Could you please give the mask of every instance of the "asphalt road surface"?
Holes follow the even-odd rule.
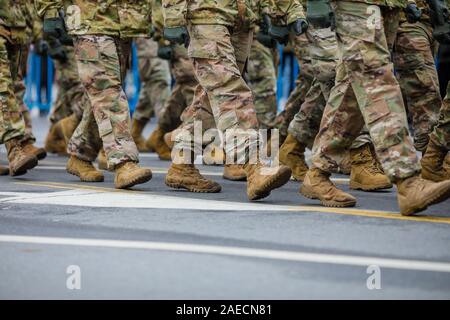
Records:
[[[218,194],[195,194],[169,189],[164,184],[164,175],[170,163],[158,160],[154,154],[143,154],[141,163],[153,169],[154,177],[150,182],[128,191],[114,190],[112,173],[106,173],[105,183],[84,184],[65,172],[65,158],[51,155],[29,174],[18,178],[0,177],[0,299],[117,299],[307,299],[318,298],[333,299],[450,298],[450,200],[435,206],[416,217],[400,217],[394,190],[368,193],[351,191],[358,199],[357,207],[349,209],[333,209],[321,207],[317,202],[303,198],[298,192],[299,183],[293,181],[264,200],[250,203],[246,198],[246,183],[222,180],[220,167],[200,166],[201,172],[223,184],[223,191]],[[34,124],[38,139],[38,145],[42,145],[48,124],[46,118],[35,118]],[[348,177],[336,176],[336,181],[344,190],[348,190]],[[1,163],[5,163],[6,154],[3,149],[0,154]]]

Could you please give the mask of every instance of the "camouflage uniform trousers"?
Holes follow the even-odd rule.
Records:
[[[394,51],[394,63],[397,74],[397,78],[401,87],[409,115],[411,116],[414,132],[414,140],[416,149],[420,151],[425,150],[429,140],[429,135],[438,121],[439,111],[442,101],[439,90],[439,83],[438,76],[434,60],[434,52],[435,42],[432,35],[432,26],[425,22],[420,21],[413,24],[406,22],[401,23],[397,35]]]
[[[25,133],[21,141],[22,143],[26,144],[30,143],[32,144],[36,142],[36,139],[32,132],[32,123],[31,116],[29,110],[24,101],[26,89],[24,81],[27,71],[27,66],[29,51],[29,45],[20,45],[19,50],[15,51],[16,56],[12,58],[18,63],[13,66],[12,72],[14,80],[14,88],[16,99],[25,122]]]
[[[336,81],[327,103],[319,132],[314,143],[313,152],[313,166],[329,172],[337,168],[342,156],[342,151],[349,147],[365,124],[368,128],[376,150],[377,155],[387,176],[392,180],[408,178],[421,170],[412,139],[409,134],[406,113],[399,85],[395,77],[389,49],[393,44],[398,26],[399,10],[386,7],[379,7],[380,10],[372,10],[374,6],[366,3],[342,1],[333,2],[336,14],[336,30],[340,60],[337,66]],[[381,15],[376,19],[371,19],[374,12]],[[374,20],[381,23],[372,24]]]
[[[234,133],[240,130],[245,134],[251,133],[250,129],[257,129],[258,125],[252,91],[244,80],[242,75],[249,55],[253,37],[253,31],[234,30],[232,33],[226,26],[218,25],[189,25],[189,32],[191,39],[188,54],[193,62],[194,68],[199,84],[196,88],[192,105],[186,111],[191,110],[193,115],[185,118],[183,113],[183,123],[179,128],[183,130],[175,137],[175,150],[183,150],[184,154],[198,152],[202,145],[194,144],[192,140],[194,136],[194,121],[202,121],[202,135],[206,130],[216,128],[224,134],[227,129]],[[250,139],[240,139],[236,145],[226,144],[225,151],[228,156],[238,154],[238,162],[246,162],[249,154],[244,150],[255,150],[257,141]]]
[[[75,54],[78,66],[80,79],[87,93],[90,103],[86,105],[81,122],[75,131],[68,145],[68,150],[70,154],[86,161],[95,161],[102,144],[106,154],[109,168],[113,169],[119,164],[130,161],[138,162],[138,152],[130,131],[130,115],[128,101],[122,86],[124,77],[130,60],[131,41],[105,36],[86,35],[77,37],[75,41]]]
[[[285,109],[277,116],[276,126],[281,136],[287,136],[288,132],[288,128],[290,123],[298,112],[305,99],[307,93],[311,87],[314,78],[311,63],[309,48],[310,44],[306,34],[302,34],[301,36],[293,37],[290,42],[290,43],[293,48],[300,67],[295,89],[291,93],[286,103]]]
[[[297,140],[311,149],[315,138],[319,130],[325,107],[331,91],[334,85],[336,75],[337,55],[337,44],[335,32],[330,29],[315,29],[311,26],[307,32],[307,36],[310,41],[310,45],[311,67],[314,77],[312,84],[299,111],[294,117],[289,126],[288,132],[296,138]],[[370,135],[365,127],[352,144],[351,148],[358,148],[367,143],[371,143]]]
[[[437,145],[441,147],[450,151],[450,81],[447,86],[447,93],[443,101],[440,111],[439,120],[433,131],[430,136],[430,140],[434,142]]]
[[[18,64],[18,60],[16,60],[19,54],[20,46],[10,44],[7,39],[0,35],[0,144],[3,144],[13,139],[22,139],[25,133],[25,123],[18,102],[14,93],[14,81],[12,71],[17,69]]]
[[[277,82],[277,72],[274,59],[274,50],[267,47],[255,39],[253,41],[247,66],[248,76],[248,81],[254,95],[254,102],[260,129],[268,129],[274,127],[277,113],[277,100],[276,96]]]
[[[141,82],[141,87],[139,99],[133,117],[140,121],[148,122],[153,115],[160,116],[162,110],[165,102],[168,98],[170,94],[170,72],[168,62],[157,57],[158,44],[153,39],[147,38],[139,38],[135,40],[138,54],[138,65]]]
[[[173,87],[169,98],[167,99],[163,109],[158,120],[158,124],[163,131],[168,132],[175,130],[181,123],[181,116],[186,109],[191,106],[194,96],[195,89],[198,84],[192,63],[187,54],[187,49],[180,45],[173,46],[173,57],[170,63],[171,72],[175,80],[175,83]]]
[[[53,124],[66,117],[74,113],[80,121],[82,117],[85,106],[90,103],[84,87],[80,80],[74,49],[72,46],[66,46],[67,61],[62,62],[54,59],[56,74],[56,81],[59,90],[57,98],[51,112],[50,119],[51,123]]]

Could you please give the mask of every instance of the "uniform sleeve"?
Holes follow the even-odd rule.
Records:
[[[164,20],[164,27],[173,27],[182,26],[186,25],[187,1],[188,0],[162,0],[162,8]]]
[[[275,3],[274,13],[275,17],[283,20],[286,24],[290,24],[298,19],[305,19],[305,13],[302,5],[299,0],[276,0]]]
[[[38,15],[42,18],[48,18],[57,17],[58,15],[58,10],[62,8],[63,8],[63,1],[61,0],[34,0],[35,5],[37,12]]]

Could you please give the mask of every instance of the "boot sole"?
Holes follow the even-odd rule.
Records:
[[[370,185],[370,186],[351,181],[349,185],[349,188],[353,190],[373,191],[379,190],[390,189],[394,186],[390,183],[391,184]]]
[[[45,150],[41,150],[34,155],[36,156],[38,160],[42,160],[46,158],[47,156],[47,152]]]
[[[328,207],[342,208],[349,207],[353,207],[356,205],[356,201],[341,202],[329,201],[320,199],[318,196],[313,193],[308,191],[302,186],[300,189],[300,193],[305,197],[314,200],[319,200],[323,206]]]
[[[168,187],[176,189],[182,189],[186,190],[190,192],[197,193],[217,193],[221,192],[221,186],[211,189],[200,189],[189,187],[179,183],[171,183],[167,181],[165,181],[165,183]]]
[[[264,184],[264,189],[268,189],[268,191],[263,193],[256,193],[249,196],[249,200],[253,201],[255,200],[259,200],[268,197],[272,191],[283,186],[288,182],[289,182],[291,177],[292,172],[287,166],[286,169],[282,170],[277,175],[272,177],[269,182],[265,185]]]
[[[85,182],[94,182],[92,183],[99,182],[103,182],[104,180],[104,176],[99,177],[94,179],[90,179],[82,178],[78,172],[71,170],[66,168],[66,171],[70,174],[71,174],[80,178],[80,181]]]
[[[27,159],[26,159],[21,163],[20,164],[16,170],[11,170],[11,167],[10,170],[10,175],[13,176],[20,176],[26,174],[28,170],[32,169],[38,165],[38,159],[34,156]]]
[[[152,174],[150,173],[149,175],[141,176],[137,177],[133,179],[128,180],[127,182],[120,185],[116,185],[116,188],[119,189],[127,189],[132,187],[136,185],[145,183],[151,180],[152,178]]]
[[[245,181],[247,180],[247,176],[235,177],[231,176],[223,175],[223,179],[231,181]]]
[[[450,188],[446,189],[448,190],[444,190],[440,193],[438,193],[432,198],[428,201],[424,202],[421,206],[416,207],[406,211],[401,211],[401,215],[406,216],[410,216],[423,211],[433,204],[436,204],[446,200],[446,199],[450,197]]]

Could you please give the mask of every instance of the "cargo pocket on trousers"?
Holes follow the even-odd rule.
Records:
[[[99,61],[100,58],[99,47],[97,43],[93,41],[84,39],[80,39],[77,41],[76,48],[76,55],[80,61],[87,62],[95,62]]]
[[[390,109],[385,99],[380,99],[373,101],[370,106],[366,107],[365,109],[367,124],[370,125],[374,123],[384,117],[390,114]]]
[[[191,43],[188,49],[188,56],[191,58],[210,59],[214,60],[219,59],[219,55],[217,43],[215,41],[211,41],[211,39],[199,38],[195,39],[191,39]]]

